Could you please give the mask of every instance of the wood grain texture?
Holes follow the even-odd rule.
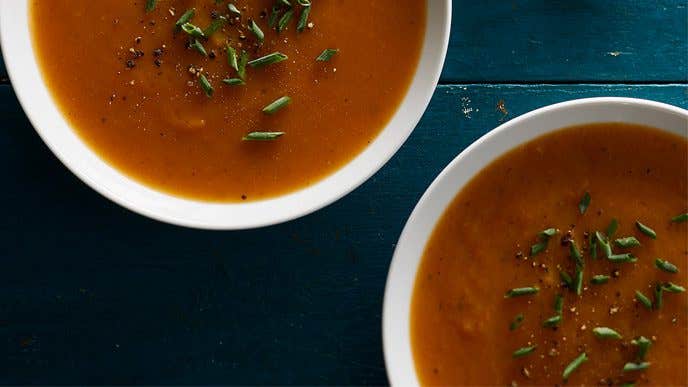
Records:
[[[453,0],[452,36],[442,79],[443,83],[490,82],[585,81],[634,81],[651,82],[688,80],[688,11],[685,0],[508,0]],[[7,77],[4,66],[0,63],[0,80]]]
[[[79,384],[183,384],[386,384],[381,348],[380,315],[385,278],[396,240],[413,206],[437,173],[467,145],[504,121],[541,106],[576,98],[607,95],[649,98],[688,108],[687,85],[562,85],[457,85],[439,87],[424,118],[400,152],[376,175],[350,195],[323,210],[299,220],[264,229],[239,232],[208,232],[178,228],[149,220],[114,205],[77,180],[52,155],[31,128],[8,86],[0,86],[0,110],[5,128],[0,134],[0,170],[5,178],[0,195],[0,335],[0,383]],[[503,100],[508,116],[496,109]]]

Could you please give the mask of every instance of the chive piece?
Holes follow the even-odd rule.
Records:
[[[589,252],[590,256],[594,259],[597,259],[597,241],[595,235],[591,232],[588,237],[589,248]]]
[[[245,81],[239,78],[229,78],[227,79],[223,79],[222,82],[228,85],[233,86],[241,85],[245,85]]]
[[[685,288],[681,286],[669,282],[662,284],[662,290],[665,291],[673,293],[680,293],[685,292]]]
[[[205,76],[205,75],[201,74],[199,78],[199,83],[202,89],[206,95],[209,98],[213,96],[214,92],[214,90],[212,86],[208,80]]]
[[[562,295],[561,294],[557,294],[555,297],[554,308],[556,313],[560,315],[562,314],[563,308],[563,303],[564,299]]]
[[[150,12],[154,10],[157,4],[157,0],[146,0],[145,6],[145,10],[146,12]]]
[[[229,3],[227,6],[229,12],[237,16],[240,16],[241,14],[240,10],[232,3]]]
[[[281,7],[276,4],[272,7],[271,11],[270,18],[269,16],[268,24],[270,28],[274,28],[275,27],[281,11]]]
[[[568,288],[573,289],[573,281],[570,275],[565,271],[561,271],[559,272],[560,278]]]
[[[202,44],[198,39],[194,39],[190,46],[192,48],[199,52],[200,54],[207,57],[208,56],[207,52]]]
[[[261,112],[271,115],[275,113],[285,107],[291,103],[291,98],[288,96],[283,96],[263,108]]]
[[[249,23],[248,29],[251,31],[261,45],[264,41],[264,34],[263,32],[253,19],[251,19]]]
[[[554,316],[547,319],[543,322],[543,327],[553,328],[557,326],[561,321],[562,319],[562,315],[558,314]]]
[[[589,206],[590,204],[591,198],[590,193],[586,191],[580,201],[578,205],[579,210],[580,214],[584,214]]]
[[[256,68],[272,64],[278,63],[287,59],[287,56],[279,52],[274,52],[265,56],[249,61],[247,64],[252,67]]]
[[[216,32],[221,29],[226,22],[227,21],[225,17],[223,16],[219,16],[219,17],[212,21],[209,25],[204,31],[203,29],[203,34],[207,37],[211,36]]]
[[[612,262],[623,263],[632,262],[636,262],[637,258],[631,254],[629,253],[625,253],[623,254],[615,254],[608,256],[608,260]]]
[[[585,352],[583,352],[571,362],[568,364],[564,371],[562,375],[563,379],[566,381],[573,372],[580,367],[580,365],[587,361],[589,359],[588,358]]]
[[[598,231],[595,232],[595,233],[598,244],[601,246],[602,250],[605,254],[608,257],[612,255],[612,249],[605,236]]]
[[[650,362],[646,362],[636,363],[629,362],[625,364],[623,368],[623,372],[627,372],[638,371],[647,369],[650,366]]]
[[[238,63],[237,73],[241,79],[245,79],[246,73],[246,66],[249,60],[249,55],[247,51],[244,50],[243,49],[239,58]]]
[[[520,288],[516,288],[508,290],[503,298],[510,298],[519,296],[530,295],[538,293],[539,289],[540,288],[534,287],[524,287]]]
[[[640,291],[636,291],[635,293],[636,295],[636,299],[641,303],[648,309],[652,309],[652,301]]]
[[[246,135],[241,139],[244,141],[269,141],[277,139],[285,134],[284,132],[251,132]]]
[[[187,10],[178,20],[175,24],[175,30],[177,30],[181,29],[182,25],[183,25],[189,22],[195,15],[195,8],[190,8],[192,9]]]
[[[538,243],[533,245],[532,244],[530,253],[531,257],[535,256],[542,252],[546,250],[547,244],[546,242],[540,242]]]
[[[616,232],[618,228],[619,224],[617,219],[613,218],[608,226],[606,230],[606,234],[608,239],[611,239]]]
[[[229,66],[238,72],[239,68],[238,67],[237,57],[236,50],[232,47],[228,45],[227,46],[227,58]]]
[[[635,387],[635,382],[626,382],[628,383],[624,383],[620,384],[620,387]]]
[[[301,1],[298,2],[303,6],[302,7],[297,25],[297,32],[301,32],[304,30],[308,23],[308,19],[310,12],[311,8],[310,1],[308,1],[308,5],[301,4],[303,2]]]
[[[617,239],[615,240],[615,244],[619,247],[624,248],[628,248],[637,247],[641,245],[639,241],[635,238],[635,237],[631,236],[630,237],[626,237]]]
[[[657,236],[654,230],[638,221],[636,221],[636,225],[639,230],[639,231],[653,239],[656,239]]]
[[[327,48],[316,58],[316,61],[329,61],[333,56],[339,52],[339,49],[335,49]]]
[[[576,270],[574,282],[574,286],[576,294],[580,296],[582,294],[583,282],[583,272],[582,268],[578,267],[577,266]]]
[[[521,325],[524,320],[524,315],[521,313],[517,315],[510,324],[509,327],[510,331],[512,331],[516,329]]]
[[[663,305],[663,288],[660,284],[656,284],[655,286],[654,293],[654,308],[656,309],[660,309]]]
[[[643,336],[638,337],[638,338],[631,341],[631,344],[638,346],[637,359],[642,362],[645,358],[647,352],[652,343],[651,342],[651,341]]]
[[[279,20],[277,24],[277,32],[281,32],[281,31],[285,30],[294,13],[294,9],[288,9],[282,16]]]
[[[575,262],[578,267],[583,267],[584,263],[582,255],[578,247],[575,242],[575,240],[570,240],[569,247],[570,245],[570,254],[571,258],[573,258]]]
[[[590,282],[597,285],[607,283],[610,278],[610,276],[606,275],[597,275],[593,276]]]
[[[555,228],[548,228],[538,233],[538,236],[544,239],[547,239],[557,234],[558,232],[559,231]]]
[[[285,6],[289,8],[291,8],[292,5],[291,4],[289,0],[279,0],[277,1],[281,3]]]
[[[688,213],[684,213],[671,218],[671,222],[674,223],[682,223],[688,221]]]
[[[520,348],[513,352],[512,357],[514,358],[518,358],[529,355],[530,354],[534,352],[537,347],[536,345],[532,345],[534,346],[524,347]]]
[[[310,7],[311,5],[311,1],[309,0],[297,0],[297,2],[300,6],[305,7]]]
[[[607,327],[597,327],[593,329],[593,333],[597,338],[606,339],[622,339],[622,337],[619,333],[612,329]]]
[[[678,273],[678,268],[674,265],[668,261],[660,259],[661,258],[656,258],[655,261],[655,265],[658,269],[671,273]]]
[[[182,30],[191,36],[197,38],[205,38],[205,36],[203,30],[197,26],[191,23],[187,22],[181,25]]]

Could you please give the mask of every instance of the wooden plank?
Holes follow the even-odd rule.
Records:
[[[443,83],[495,81],[510,81],[526,82],[535,81],[688,81],[688,13],[685,0],[618,0],[598,1],[486,0],[482,1],[454,0],[452,35],[447,59],[442,79]],[[0,62],[0,80],[6,75],[4,67]]]
[[[454,8],[450,48],[443,76],[443,82],[519,81],[604,81],[608,80],[629,81],[684,81],[688,79],[688,13],[685,0],[624,0],[590,1],[493,0],[477,1],[453,1]]]
[[[403,224],[423,191],[445,165],[472,141],[504,121],[537,107],[573,98],[610,95],[648,98],[688,107],[687,86],[608,86],[570,85],[560,86],[460,85],[439,87],[427,113],[407,143],[385,168],[352,194],[320,212],[283,225],[244,232],[207,232],[173,227],[135,215],[107,201],[73,177],[44,146],[27,121],[9,87],[0,85],[0,112],[5,124],[0,136],[0,169],[5,180],[0,195],[3,215],[0,219],[0,358],[0,384],[80,384],[216,384],[386,384],[380,337],[381,305],[388,264]],[[510,113],[505,117],[495,106],[502,99]]]

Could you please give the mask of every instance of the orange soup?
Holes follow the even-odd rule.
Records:
[[[651,128],[620,124],[596,124],[564,129],[534,140],[502,156],[483,170],[460,192],[439,221],[425,249],[415,284],[411,315],[412,346],[419,380],[425,385],[620,385],[627,383],[661,385],[688,385],[688,298],[684,289],[688,284],[688,142],[683,138]]]
[[[280,195],[305,187],[332,173],[362,151],[378,134],[396,110],[408,88],[418,62],[425,31],[426,1],[380,0],[376,1],[240,0],[33,0],[31,7],[33,36],[43,75],[56,101],[78,134],[105,160],[126,174],[154,188],[183,197],[213,201],[256,200]]]

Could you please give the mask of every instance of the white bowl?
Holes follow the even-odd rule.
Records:
[[[420,199],[405,226],[398,242],[390,268],[385,290],[382,327],[384,356],[389,380],[395,386],[419,386],[412,353],[410,330],[410,318],[411,300],[417,271],[427,242],[437,222],[454,198],[473,177],[494,160],[517,146],[544,134],[569,126],[599,122],[622,122],[650,126],[688,137],[688,111],[668,105],[645,100],[626,98],[589,98],[560,103],[539,109],[516,118],[498,127],[482,137],[458,155],[438,176]]]
[[[129,209],[155,219],[183,226],[212,229],[247,229],[284,222],[313,212],[337,200],[360,185],[382,167],[394,154],[408,137],[420,119],[432,96],[440,76],[448,44],[451,14],[451,0],[428,0],[427,27],[420,62],[406,96],[389,123],[366,149],[338,171],[315,184],[293,193],[268,200],[235,204],[211,203],[178,198],[152,189],[126,176],[106,163],[78,137],[63,117],[51,97],[40,73],[31,39],[28,6],[30,0],[0,0],[0,39],[5,63],[18,98],[27,116],[42,139],[59,159],[79,178],[103,195]]]

